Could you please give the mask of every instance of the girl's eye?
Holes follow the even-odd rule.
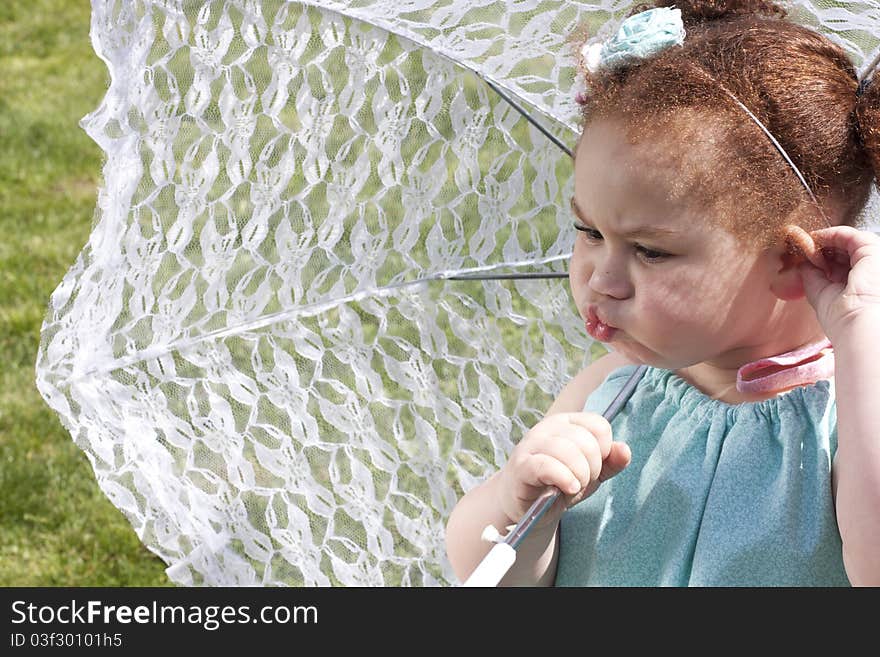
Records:
[[[583,233],[590,239],[596,240],[601,239],[601,235],[594,229],[589,228],[580,224],[575,223],[574,226],[575,229]]]
[[[641,246],[637,245],[636,250],[641,253],[643,258],[650,262],[657,262],[669,257],[671,255],[662,252],[651,250]],[[594,229],[575,223],[573,228],[585,234],[588,239],[592,241],[597,241],[603,239],[600,233]]]
[[[650,250],[640,246],[637,246],[637,249],[641,251],[643,257],[647,260],[656,262],[664,259],[670,256],[669,255],[661,252]]]

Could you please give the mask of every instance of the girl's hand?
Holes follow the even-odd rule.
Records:
[[[576,412],[549,415],[533,427],[515,447],[508,461],[499,473],[499,500],[501,508],[512,522],[518,522],[537,498],[551,486],[557,487],[562,493],[556,504],[538,521],[537,526],[558,522],[561,512],[592,494],[602,482],[623,470],[630,463],[631,453],[626,443],[613,442],[611,427],[607,420],[597,413]]]
[[[834,336],[843,335],[851,323],[858,317],[869,312],[880,316],[880,236],[871,232],[859,230],[848,226],[837,226],[813,231],[810,235],[817,248],[814,256],[799,266],[806,297],[815,310],[819,321],[829,339],[834,344]],[[818,253],[823,258],[824,262],[816,262]]]

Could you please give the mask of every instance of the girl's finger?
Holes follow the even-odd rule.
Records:
[[[861,230],[848,226],[835,226],[835,227],[819,229],[810,233],[821,253],[823,258],[853,267],[870,252],[880,251],[880,236],[872,232]]]
[[[612,429],[610,424],[605,418],[598,414],[589,412],[570,412],[556,414],[547,417],[545,421],[552,421],[554,427],[559,428],[567,424],[576,425],[585,429],[593,435],[599,444],[601,453],[603,458],[607,455],[611,445],[612,439]]]
[[[600,482],[604,481],[619,473],[628,466],[631,461],[632,455],[631,450],[627,444],[622,442],[614,442],[609,455],[603,463],[603,468],[598,480]]]
[[[560,429],[557,433],[548,435],[546,438],[535,443],[532,448],[537,452],[551,456],[566,465],[578,479],[582,486],[586,486],[601,471],[602,459],[597,442],[586,430],[579,426],[569,425]]]
[[[585,487],[591,480],[595,480],[599,475],[603,467],[603,461],[607,456],[611,449],[611,440],[607,441],[607,449],[603,449],[602,442],[589,431],[580,425],[572,425],[570,433],[567,433],[565,437],[572,442],[584,457],[588,463],[587,481],[582,481]]]
[[[571,495],[577,493],[582,487],[580,482],[566,465],[555,458],[546,454],[535,454],[529,462],[531,471],[526,473],[526,480],[547,486],[554,486],[558,488],[564,493]]]
[[[569,504],[574,505],[593,494],[603,482],[618,474],[631,464],[632,454],[628,444],[621,442],[614,442],[608,456],[603,463],[602,470],[597,480],[592,483],[569,500]]]

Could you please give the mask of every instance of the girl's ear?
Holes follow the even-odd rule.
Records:
[[[801,263],[808,261],[818,268],[825,270],[827,266],[826,262],[812,236],[799,226],[790,223],[783,230],[785,249],[781,255],[781,267],[777,272],[776,277],[771,284],[772,291],[782,300],[791,301],[805,297],[802,278],[798,268]]]
[[[806,259],[816,267],[830,274],[828,264],[821,252],[820,247],[814,240],[813,237],[802,228],[794,224],[789,224],[784,227],[783,232],[787,252],[786,255],[794,256],[785,263],[794,262],[795,267]]]

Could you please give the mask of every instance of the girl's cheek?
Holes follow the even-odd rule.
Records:
[[[569,264],[569,269],[572,275],[574,282],[580,285],[586,285],[591,273],[591,268],[587,259],[580,254],[577,246],[575,246],[572,258]]]
[[[642,294],[637,294],[641,302],[638,309],[640,316],[655,318],[655,322],[669,323],[690,315],[696,310],[699,303],[694,304],[693,299],[688,300],[682,297],[679,289],[663,286],[649,289],[645,288]]]

